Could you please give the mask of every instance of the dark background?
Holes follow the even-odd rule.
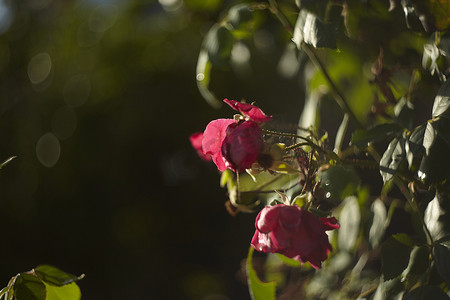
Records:
[[[84,299],[201,299],[209,300],[249,299],[241,267],[253,233],[254,215],[242,214],[232,218],[225,210],[226,192],[219,187],[219,175],[213,164],[201,161],[187,140],[191,133],[202,130],[210,120],[221,117],[230,118],[234,112],[229,108],[213,109],[200,97],[195,80],[196,62],[203,38],[211,25],[222,17],[221,12],[232,5],[234,1],[132,1],[2,0],[0,7],[0,161],[12,156],[18,156],[0,172],[0,253],[1,261],[0,284],[6,286],[10,277],[43,264],[50,264],[70,273],[87,275],[79,284]],[[280,76],[277,70],[287,40],[279,24],[269,21],[255,36],[251,70],[244,78],[230,67],[213,72],[212,87],[219,98],[255,101],[280,124],[296,124],[302,105],[301,83],[294,72],[290,78]]]

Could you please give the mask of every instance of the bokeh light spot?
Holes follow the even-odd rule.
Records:
[[[42,83],[49,75],[52,67],[52,63],[50,55],[47,53],[40,53],[36,55],[30,60],[30,61],[28,65],[28,75],[31,82],[31,83],[36,84]]]
[[[117,19],[118,13],[118,9],[116,5],[104,4],[105,5],[100,5],[95,8],[91,15],[89,19],[89,29],[95,32],[99,33],[104,32],[109,29],[113,26]]]
[[[61,150],[59,141],[56,136],[52,133],[49,132],[41,136],[36,145],[36,154],[39,161],[44,166],[49,168],[54,166],[58,162],[60,155]]]

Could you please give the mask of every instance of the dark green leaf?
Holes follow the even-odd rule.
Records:
[[[66,285],[75,281],[82,279],[85,275],[77,276],[73,275],[65,272],[55,267],[48,265],[41,265],[37,267],[36,266],[35,271],[36,275],[43,281],[57,286],[61,286]]]
[[[318,176],[317,180],[321,182],[321,187],[326,193],[326,198],[343,199],[355,193],[360,183],[360,179],[353,167],[349,166],[335,165],[337,166],[332,166],[320,172]]]
[[[405,157],[405,139],[402,137],[397,137],[392,140],[389,145],[387,149],[384,153],[380,161],[380,172],[382,176],[384,183],[391,179],[404,159]]]
[[[314,15],[305,10],[301,10],[299,14],[298,18],[296,22],[293,36],[293,40],[296,44],[299,49],[301,49],[301,44],[304,42],[311,45],[316,48],[324,48],[337,49],[337,45],[336,41],[337,37],[337,32],[336,28],[334,24],[326,24],[321,21]]]
[[[47,291],[47,296],[46,300],[77,300],[81,299],[81,292],[77,284],[73,282],[72,283],[62,286],[55,286],[47,284],[45,284]]]
[[[400,275],[408,266],[411,248],[398,241],[397,239],[391,237],[386,241],[384,242],[382,248],[381,253],[382,269],[382,273],[385,280],[389,280],[394,278]]]
[[[441,87],[438,92],[433,105],[432,113],[432,117],[436,117],[440,115],[445,113],[449,109],[450,105],[450,80],[446,80]]]
[[[250,8],[251,7],[247,4],[239,4],[230,8],[229,12],[228,13],[228,22],[233,28],[234,29],[239,29],[243,23],[246,23],[252,20],[254,10]]]
[[[394,123],[386,123],[382,124],[376,125],[366,130],[359,130],[355,131],[352,137],[351,141],[351,145],[355,145],[359,148],[363,148],[367,147],[371,143],[381,141],[391,138],[396,135],[402,131],[402,127],[398,124]]]
[[[400,279],[399,278],[395,278],[395,279],[385,281],[381,281],[375,293],[373,300],[401,300],[404,293],[404,288],[402,283]]]
[[[435,246],[435,253],[434,260],[435,258],[436,267],[439,273],[445,281],[449,281],[450,279],[450,243],[448,242],[446,243],[437,243]]]
[[[440,287],[436,286],[421,286],[406,294],[403,298],[403,300],[423,300],[427,299],[438,300],[446,300],[450,299],[450,298]]]
[[[412,129],[415,114],[414,113],[414,106],[411,101],[408,101],[406,97],[402,97],[397,103],[394,108],[394,112],[396,117],[396,122],[405,128],[410,129]]]
[[[234,43],[234,39],[232,34],[226,27],[216,24],[208,32],[205,38],[203,47],[207,51],[209,59],[214,66],[222,66],[229,62],[230,57],[232,48]]]
[[[405,144],[406,155],[409,167],[413,171],[417,171],[423,156],[425,150],[423,146],[423,138],[427,124],[423,124],[415,129],[408,138]]]
[[[343,203],[341,211],[339,215],[340,228],[338,232],[338,241],[339,249],[348,251],[352,251],[354,247],[358,237],[360,229],[359,226],[361,217],[359,205],[356,197],[347,197]]]
[[[14,299],[19,300],[46,300],[46,288],[44,283],[40,279],[33,275],[25,273],[20,273],[17,278],[14,285]]]
[[[247,259],[247,277],[250,295],[252,300],[275,300],[276,296],[275,292],[276,290],[276,286],[275,282],[271,282],[267,283],[261,281],[258,277],[255,270],[253,269],[252,260],[254,249],[252,246],[250,246]]]
[[[418,177],[426,183],[430,184],[433,183],[441,183],[450,177],[450,168],[445,168],[441,167],[450,165],[450,156],[448,155],[448,151],[450,144],[447,138],[448,133],[444,131],[450,127],[449,119],[443,116],[435,120],[428,121],[426,127],[423,139],[423,145],[425,152],[418,170]]]
[[[406,246],[411,247],[415,244],[414,243],[410,236],[404,233],[400,233],[392,235],[393,238],[399,242]]]
[[[409,261],[408,266],[403,273],[403,281],[407,288],[414,286],[418,282],[419,282],[421,277],[423,277],[427,270],[429,262],[430,248],[425,245],[419,246],[415,246],[411,252]]]

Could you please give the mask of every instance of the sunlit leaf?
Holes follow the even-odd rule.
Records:
[[[199,91],[205,100],[212,106],[217,108],[221,106],[222,102],[219,101],[215,95],[209,88],[210,79],[211,75],[211,71],[212,65],[209,59],[208,53],[206,50],[202,49],[199,54],[197,63],[196,76],[197,84]]]
[[[405,143],[405,139],[401,137],[397,137],[392,140],[388,146],[387,150],[384,153],[380,161],[380,172],[382,176],[384,183],[391,179],[396,172],[401,163],[405,157],[405,152],[404,147]]]
[[[56,286],[48,284],[45,284],[47,292],[47,296],[46,300],[77,300],[81,299],[81,292],[78,286],[75,282],[62,286]]]
[[[402,299],[404,292],[404,288],[402,283],[400,279],[399,278],[395,278],[395,279],[383,281],[382,279],[376,290],[373,300],[402,300]]]
[[[379,243],[384,234],[387,222],[387,215],[386,208],[384,204],[380,199],[376,199],[372,204],[371,208],[372,214],[372,223],[369,230],[369,241],[374,249]]]
[[[450,80],[446,80],[441,87],[438,92],[433,105],[432,113],[432,117],[436,117],[444,113],[449,110],[450,104]]]
[[[316,48],[324,48],[337,49],[336,36],[337,34],[335,25],[331,24],[326,24],[321,21],[314,15],[305,10],[301,10],[299,14],[298,18],[296,22],[293,36],[293,40],[296,44],[299,49],[302,49],[301,44],[304,42],[311,45]]]
[[[36,275],[43,281],[57,286],[61,286],[66,285],[75,281],[82,279],[85,275],[77,276],[73,275],[65,272],[55,267],[48,265],[41,265],[37,267],[36,266],[35,271]]]
[[[355,245],[360,229],[360,221],[361,217],[360,210],[356,197],[351,196],[345,199],[343,206],[339,215],[339,219],[340,227],[338,234],[338,245],[340,249],[348,251],[352,251]]]
[[[276,298],[275,291],[276,293],[276,283],[272,282],[266,283],[261,281],[258,277],[253,267],[252,263],[252,259],[254,248],[250,246],[248,254],[246,266],[247,268],[247,277],[250,295],[252,300],[275,300]]]

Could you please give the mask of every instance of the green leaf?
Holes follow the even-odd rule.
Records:
[[[436,197],[428,203],[424,216],[424,221],[434,240],[438,240],[450,234],[450,220],[449,216],[450,212],[450,200],[448,196],[444,193],[436,193]]]
[[[404,245],[409,247],[413,247],[414,243],[410,236],[404,233],[400,233],[392,235],[393,238]]]
[[[421,286],[403,296],[403,300],[422,300],[426,299],[439,300],[446,300],[450,299],[450,298],[440,287],[436,286]]]
[[[450,243],[448,240],[447,242],[443,242],[435,244],[435,257],[434,255],[435,263],[436,267],[439,273],[445,281],[449,281],[450,279]]]
[[[206,36],[203,44],[203,48],[207,51],[209,59],[214,66],[222,66],[229,62],[230,57],[232,49],[234,43],[234,39],[232,33],[224,26],[218,24],[214,24],[209,31]]]
[[[435,99],[432,110],[432,117],[436,117],[440,115],[445,113],[449,109],[450,105],[450,80],[446,80],[440,88]]]
[[[20,273],[17,278],[14,285],[14,299],[19,300],[46,300],[46,288],[44,284],[41,280],[35,276],[31,274],[25,273]]]
[[[208,52],[204,49],[202,49],[199,54],[196,70],[196,75],[197,85],[200,93],[205,100],[213,107],[218,108],[222,105],[222,102],[218,100],[216,96],[209,88],[210,79],[211,75],[212,64],[209,59]]]
[[[384,153],[380,161],[380,172],[382,176],[384,183],[391,179],[396,172],[401,163],[405,157],[405,139],[402,137],[397,137],[392,140],[389,145],[387,149]]]
[[[247,277],[250,295],[252,300],[276,300],[276,282],[271,282],[267,283],[260,281],[257,275],[255,270],[253,269],[252,260],[254,249],[252,246],[250,246],[247,259]]]
[[[45,284],[47,292],[47,296],[46,300],[77,300],[81,299],[81,292],[78,286],[75,282],[62,286],[54,286],[49,284]]]
[[[36,275],[43,281],[57,286],[61,286],[66,285],[79,280],[82,279],[85,275],[77,276],[73,275],[65,272],[55,267],[48,265],[41,265],[37,267],[36,266],[35,271]]]
[[[420,280],[426,273],[428,267],[430,251],[429,247],[425,245],[420,246],[415,246],[411,252],[409,261],[408,266],[404,271],[402,280],[408,289],[418,283]]]
[[[393,123],[385,123],[383,124],[379,124],[372,127],[366,130],[359,130],[355,131],[352,137],[351,141],[351,145],[354,145],[359,148],[365,148],[371,143],[382,141],[392,137],[400,133],[403,128],[399,124]]]
[[[413,123],[415,115],[414,112],[414,106],[412,102],[406,99],[408,98],[404,97],[397,102],[397,103],[394,108],[394,112],[396,117],[396,122],[405,128],[410,129],[413,127]]]
[[[229,24],[234,28],[232,29],[239,29],[243,24],[247,23],[253,19],[254,8],[253,10],[250,6],[250,5],[243,3],[244,4],[239,4],[234,6],[229,9],[228,14],[227,20]]]
[[[381,252],[382,272],[383,276],[385,280],[389,280],[393,279],[401,274],[408,266],[411,248],[403,244],[393,237],[391,237],[383,243]]]
[[[385,281],[381,281],[376,290],[373,300],[401,300],[403,296],[404,292],[403,290],[404,288],[402,283],[400,279],[399,278],[395,278],[395,279]]]
[[[386,208],[384,204],[380,199],[376,199],[372,204],[371,208],[372,214],[372,223],[369,230],[369,241],[374,249],[379,243],[384,234],[386,228],[387,220],[387,213]]]
[[[360,183],[360,179],[353,167],[349,166],[335,165],[337,166],[332,166],[320,172],[317,177],[317,180],[321,182],[321,187],[325,192],[325,198],[343,199],[354,194],[356,191]]]
[[[291,258],[289,258],[281,254],[276,253],[277,257],[285,264],[292,267],[299,267],[303,264],[299,261]]]
[[[349,251],[353,250],[359,234],[359,228],[361,216],[360,211],[359,205],[356,197],[352,196],[345,199],[343,203],[341,211],[339,217],[340,228],[338,232],[338,243],[339,249]]]
[[[301,10],[299,14],[298,18],[296,22],[293,36],[293,40],[296,44],[299,49],[303,47],[300,45],[304,42],[311,45],[316,48],[324,48],[337,49],[337,45],[336,41],[337,37],[337,31],[335,25],[331,24],[326,24],[321,21],[313,14],[305,10]]]

